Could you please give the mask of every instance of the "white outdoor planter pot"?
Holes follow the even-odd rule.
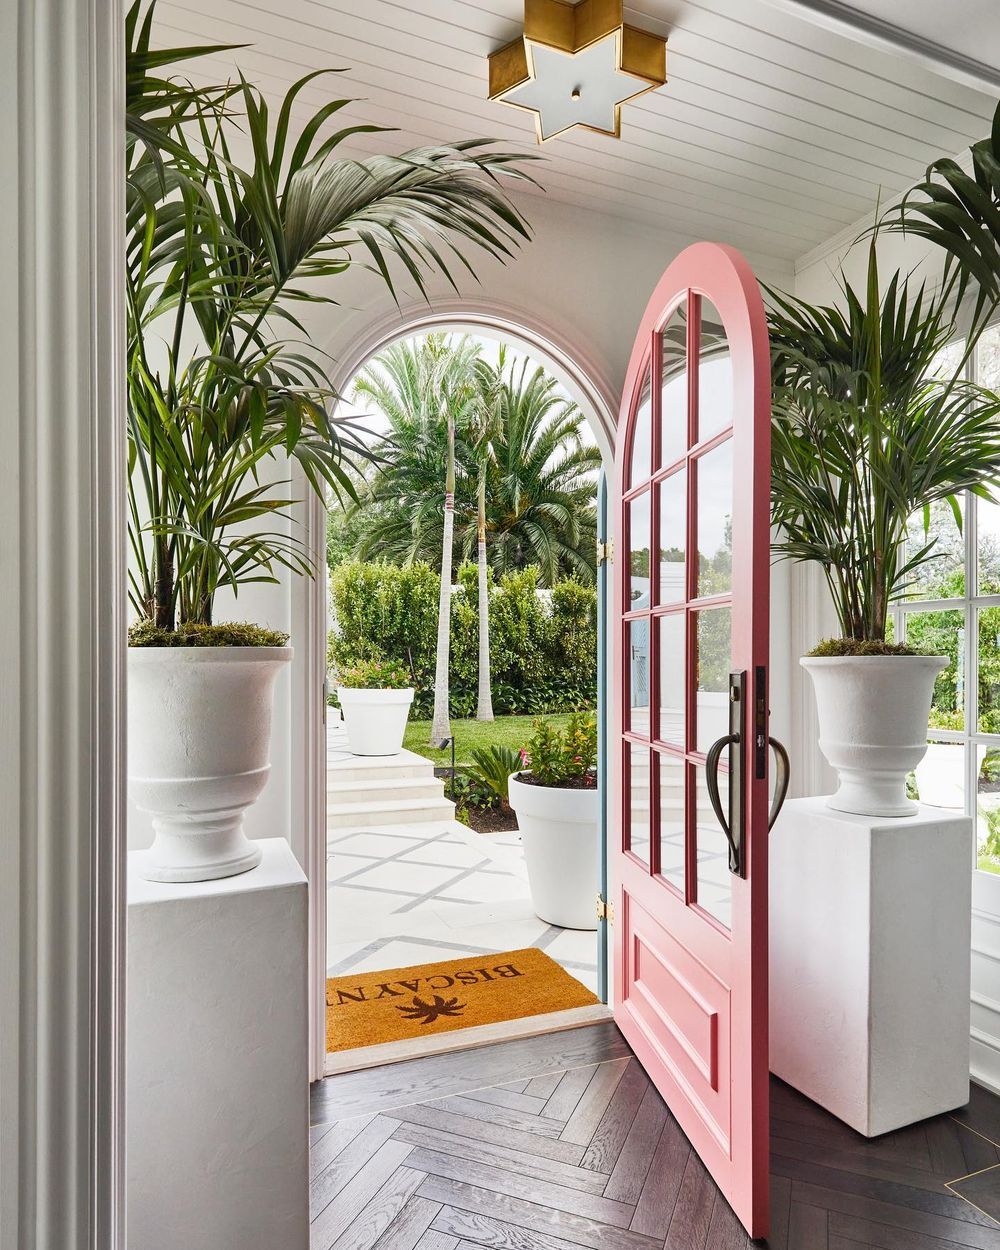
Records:
[[[130,795],[137,808],[151,815],[155,838],[141,873],[148,879],[171,882],[205,881],[235,875],[256,867],[261,852],[243,833],[243,815],[264,790],[270,771],[269,752],[274,683],[281,667],[292,659],[292,647],[161,648],[130,648],[128,655],[128,770]]]
[[[509,778],[509,802],[516,815],[522,840],[533,907],[539,918],[560,927],[585,930],[597,929],[596,902],[599,889],[598,870],[599,793],[597,789],[577,789],[538,786],[521,782],[519,773]]]
[[[414,689],[349,688],[338,687],[337,692],[343,715],[350,751],[358,756],[385,756],[398,754],[402,750],[403,738],[410,708],[414,695]]]
[[[890,817],[916,814],[917,805],[906,796],[906,778],[926,754],[928,721],[935,678],[948,665],[945,656],[861,656],[857,657],[804,657],[799,662],[810,674],[815,689],[819,718],[819,748],[838,773],[838,789],[827,801],[829,808],[851,813]]]

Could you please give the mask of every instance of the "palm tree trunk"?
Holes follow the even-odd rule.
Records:
[[[455,466],[455,426],[453,417],[449,413],[448,424],[448,446],[440,588],[433,713],[430,742],[431,747],[440,748],[451,735],[449,707],[450,615],[454,518]]]
[[[489,594],[486,549],[485,474],[481,468],[479,477],[477,530],[478,544],[478,595],[479,637],[477,721],[494,721],[494,714],[492,705],[491,686],[489,632]]]

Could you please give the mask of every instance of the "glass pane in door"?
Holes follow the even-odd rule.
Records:
[[[651,585],[650,574],[651,524],[650,506],[651,494],[646,490],[626,504],[626,520],[629,537],[629,576],[628,589],[629,601],[624,605],[626,611],[642,610],[650,606]]]
[[[687,305],[683,303],[671,313],[661,334],[661,444],[660,467],[664,468],[680,460],[686,453],[688,446],[688,410],[687,323]]]
[[[650,370],[647,366],[637,407],[632,439],[628,479],[630,487],[634,487],[649,479],[652,469],[652,415]]]
[[[681,758],[661,752],[657,754],[658,774],[659,814],[658,828],[660,873],[683,895],[685,886],[685,765]]]
[[[695,477],[697,497],[697,596],[706,597],[730,593],[732,582],[732,521],[733,475],[732,440],[728,439],[695,461]]]
[[[708,299],[702,296],[699,345],[698,380],[698,442],[706,441],[733,424],[733,386],[732,363],[729,346],[720,316],[714,304]]]
[[[686,564],[687,526],[686,471],[681,469],[664,479],[656,488],[659,492],[659,573],[658,602],[663,605],[683,602],[686,597]]]
[[[645,737],[649,735],[650,673],[649,618],[638,618],[626,622],[624,629],[625,652],[629,670],[629,696],[626,726],[630,731]]]
[[[732,616],[729,606],[698,611],[695,623],[695,745],[698,752],[707,753],[713,742],[729,733],[729,679],[732,666],[731,656]]]
[[[648,866],[650,861],[650,748],[628,742],[625,747],[629,801],[628,844],[626,849]]]
[[[729,868],[729,850],[728,839],[716,816],[710,800],[704,766],[694,766],[695,778],[697,868],[696,873],[696,903],[728,929],[731,924],[732,875]],[[728,770],[728,754],[724,752],[718,773],[719,796],[723,812],[728,821],[730,774]]]
[[[685,745],[685,646],[686,619],[683,611],[656,617],[659,656],[658,664],[659,698],[657,735],[659,740],[683,749]]]

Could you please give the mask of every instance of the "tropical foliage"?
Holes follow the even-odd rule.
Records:
[[[953,158],[939,158],[928,167],[924,179],[909,191],[901,205],[890,210],[884,217],[883,226],[893,231],[903,231],[924,238],[946,252],[944,292],[958,303],[970,288],[977,293],[967,345],[970,351],[989,320],[1000,305],[1000,107],[998,103],[990,135],[970,147],[972,170],[968,174]]]
[[[544,719],[536,720],[533,727],[534,732],[526,747],[525,764],[530,779],[539,785],[557,787],[575,784],[582,787],[595,786],[598,750],[596,717],[591,713],[577,712],[571,716],[565,726],[559,727]]]
[[[312,489],[351,494],[353,479],[344,464],[367,454],[348,420],[329,418],[332,390],[323,357],[306,340],[295,310],[303,301],[331,302],[330,280],[359,264],[377,273],[393,295],[396,273],[423,291],[429,274],[471,269],[470,249],[502,261],[510,258],[529,232],[502,192],[502,180],[525,178],[519,155],[494,150],[487,141],[463,141],[391,156],[342,159],[340,147],[355,134],[382,129],[365,124],[331,130],[334,118],[350,101],[333,97],[293,131],[292,115],[306,86],[318,83],[327,71],[312,72],[290,87],[273,118],[260,91],[241,77],[235,86],[195,90],[158,76],[162,69],[215,50],[206,48],[149,51],[152,5],[143,16],[139,0],[128,13],[127,270],[131,601],[136,612],[169,631],[179,622],[211,623],[217,590],[277,579],[282,571],[308,572],[310,561],[285,521],[292,502],[288,461],[296,462]],[[240,163],[229,144],[238,128],[249,145],[250,161]]]
[[[455,543],[459,560],[469,560],[477,555],[480,491],[485,497],[485,559],[496,574],[535,565],[545,586],[571,573],[590,583],[594,581],[596,533],[595,493],[601,453],[584,439],[585,418],[577,406],[561,393],[555,380],[531,361],[502,356],[495,366],[480,358],[469,372],[469,391],[449,390],[456,403]],[[445,486],[442,470],[447,454],[447,431],[436,390],[429,384],[443,356],[465,362],[479,351],[472,340],[434,335],[394,344],[369,365],[357,379],[357,396],[386,416],[389,429],[374,450],[379,462],[344,520],[355,536],[354,551],[361,559],[376,557],[403,564],[421,560],[440,568]]]
[[[825,573],[844,637],[860,642],[885,639],[890,605],[904,595],[935,553],[935,541],[926,531],[932,505],[946,500],[961,525],[958,495],[967,490],[987,499],[1000,469],[1000,398],[958,376],[937,377],[935,366],[954,329],[945,291],[932,295],[897,272],[881,290],[874,235],[870,244],[866,291],[856,292],[841,272],[843,308],[819,307],[773,291],[770,316],[773,387],[772,468],[772,516],[779,529],[776,550],[784,557],[818,563]]]
[[[594,706],[596,698],[596,590],[569,578],[539,592],[537,571],[531,568],[491,579],[489,595],[491,629],[490,645],[494,708],[497,714],[534,714]],[[334,625],[329,640],[329,664],[334,674],[363,660],[389,660],[405,667],[415,691],[413,719],[428,718],[432,706],[440,576],[424,562],[405,566],[377,563],[349,562],[334,569],[331,579],[331,606]],[[472,717],[477,709],[479,648],[477,567],[469,562],[458,569],[458,589],[453,599],[450,623],[450,715]]]

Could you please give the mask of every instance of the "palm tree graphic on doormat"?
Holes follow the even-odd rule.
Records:
[[[412,1006],[396,1006],[396,1010],[409,1020],[419,1020],[422,1025],[428,1025],[434,1022],[440,1017],[458,1017],[465,1009],[466,1004],[459,1003],[457,996],[446,1000],[439,995],[435,995],[432,1002],[428,1003],[418,996],[414,996]]]

